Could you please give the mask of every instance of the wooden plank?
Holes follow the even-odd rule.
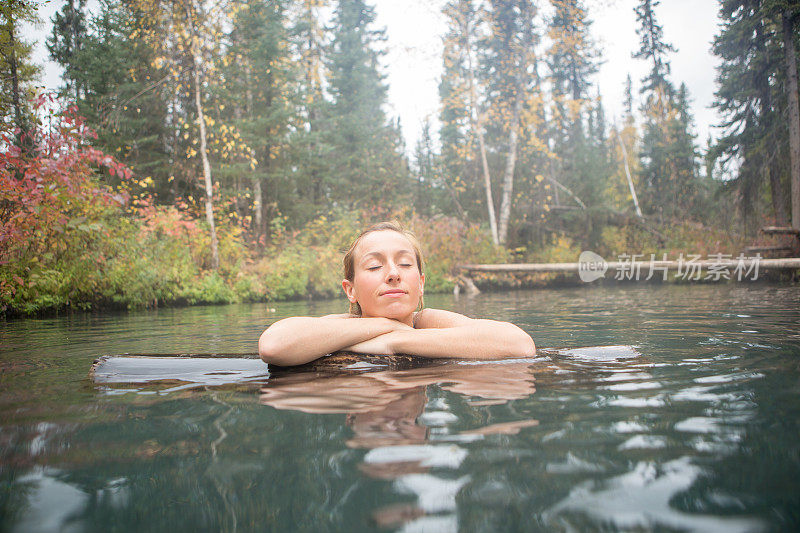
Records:
[[[789,246],[753,246],[745,248],[745,253],[755,254],[756,253],[774,253],[778,252],[791,253],[793,249]]]
[[[762,227],[760,231],[766,234],[787,234],[791,235],[800,236],[800,229],[790,227],[766,226],[768,227]]]
[[[92,381],[105,384],[126,383],[147,383],[156,382],[184,387],[221,385],[265,380],[271,376],[287,373],[365,370],[399,370],[439,364],[447,360],[417,357],[406,355],[380,356],[340,352],[302,365],[283,367],[265,364],[256,354],[225,354],[221,356],[209,354],[146,354],[103,356],[95,360],[90,369],[89,376]]]
[[[321,358],[306,364],[292,367],[279,367],[265,364],[254,354],[245,353],[216,356],[209,354],[118,355],[101,357],[94,361],[88,375],[95,384],[112,390],[122,386],[122,390],[140,391],[144,393],[177,391],[202,387],[216,387],[254,383],[258,385],[289,374],[299,377],[316,375],[359,374],[367,372],[400,371],[429,368],[435,371],[454,365],[467,366],[475,369],[476,375],[481,375],[481,365],[505,365],[513,363],[548,364],[555,359],[590,363],[623,361],[641,356],[636,347],[625,345],[569,348],[538,348],[535,358],[491,360],[467,360],[456,358],[428,358],[405,355],[382,356],[342,352]]]

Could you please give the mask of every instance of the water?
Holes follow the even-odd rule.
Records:
[[[255,353],[257,336],[270,323],[283,316],[340,312],[345,302],[270,304],[208,307],[0,322],[0,531],[137,531],[141,530],[314,531],[682,530],[727,531],[798,530],[800,521],[800,287],[738,284],[659,286],[639,285],[482,294],[476,298],[425,297],[428,305],[517,323],[532,335],[538,346],[570,348],[529,361],[438,365],[402,371],[379,369],[314,374],[217,376],[212,384],[189,386],[184,382],[98,383],[87,378],[91,362],[100,355],[186,353]],[[604,350],[578,350],[574,347],[621,346]]]

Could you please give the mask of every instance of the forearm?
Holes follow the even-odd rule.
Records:
[[[475,320],[473,324],[465,326],[396,331],[386,334],[392,352],[434,358],[486,359],[484,360],[535,356],[535,344],[529,335],[513,324],[488,320]]]
[[[307,363],[325,355],[393,331],[397,327],[392,320],[381,318],[335,318],[291,317],[272,324],[259,338],[259,354],[265,362],[281,366],[289,366]]]

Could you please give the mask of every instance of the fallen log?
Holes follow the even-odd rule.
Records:
[[[741,260],[733,259],[682,261],[645,261],[637,260],[634,264],[643,267],[650,267],[656,270],[668,269],[673,270],[695,267],[703,269],[737,268],[748,268],[757,264],[759,269],[800,269],[800,258],[781,258],[771,259],[747,257]],[[585,263],[573,262],[575,263],[529,263],[507,264],[466,264],[456,265],[459,270],[470,272],[521,273],[544,272],[579,272]],[[607,270],[631,269],[632,261],[613,261],[605,263]]]
[[[800,236],[800,229],[795,228],[791,227],[768,226],[766,227],[762,227],[760,231],[765,234],[772,235],[777,235],[782,234],[789,235]]]

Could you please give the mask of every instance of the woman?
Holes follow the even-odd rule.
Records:
[[[274,323],[259,338],[259,354],[265,362],[280,366],[289,366],[303,364],[333,352],[342,351],[380,355],[405,354],[434,358],[453,357],[465,359],[494,359],[535,356],[535,346],[531,337],[518,327],[507,322],[474,319],[449,311],[423,308],[424,275],[422,271],[422,255],[415,236],[394,223],[383,222],[366,229],[353,243],[344,258],[344,279],[341,284],[350,303],[350,313],[315,317],[290,317]]]

